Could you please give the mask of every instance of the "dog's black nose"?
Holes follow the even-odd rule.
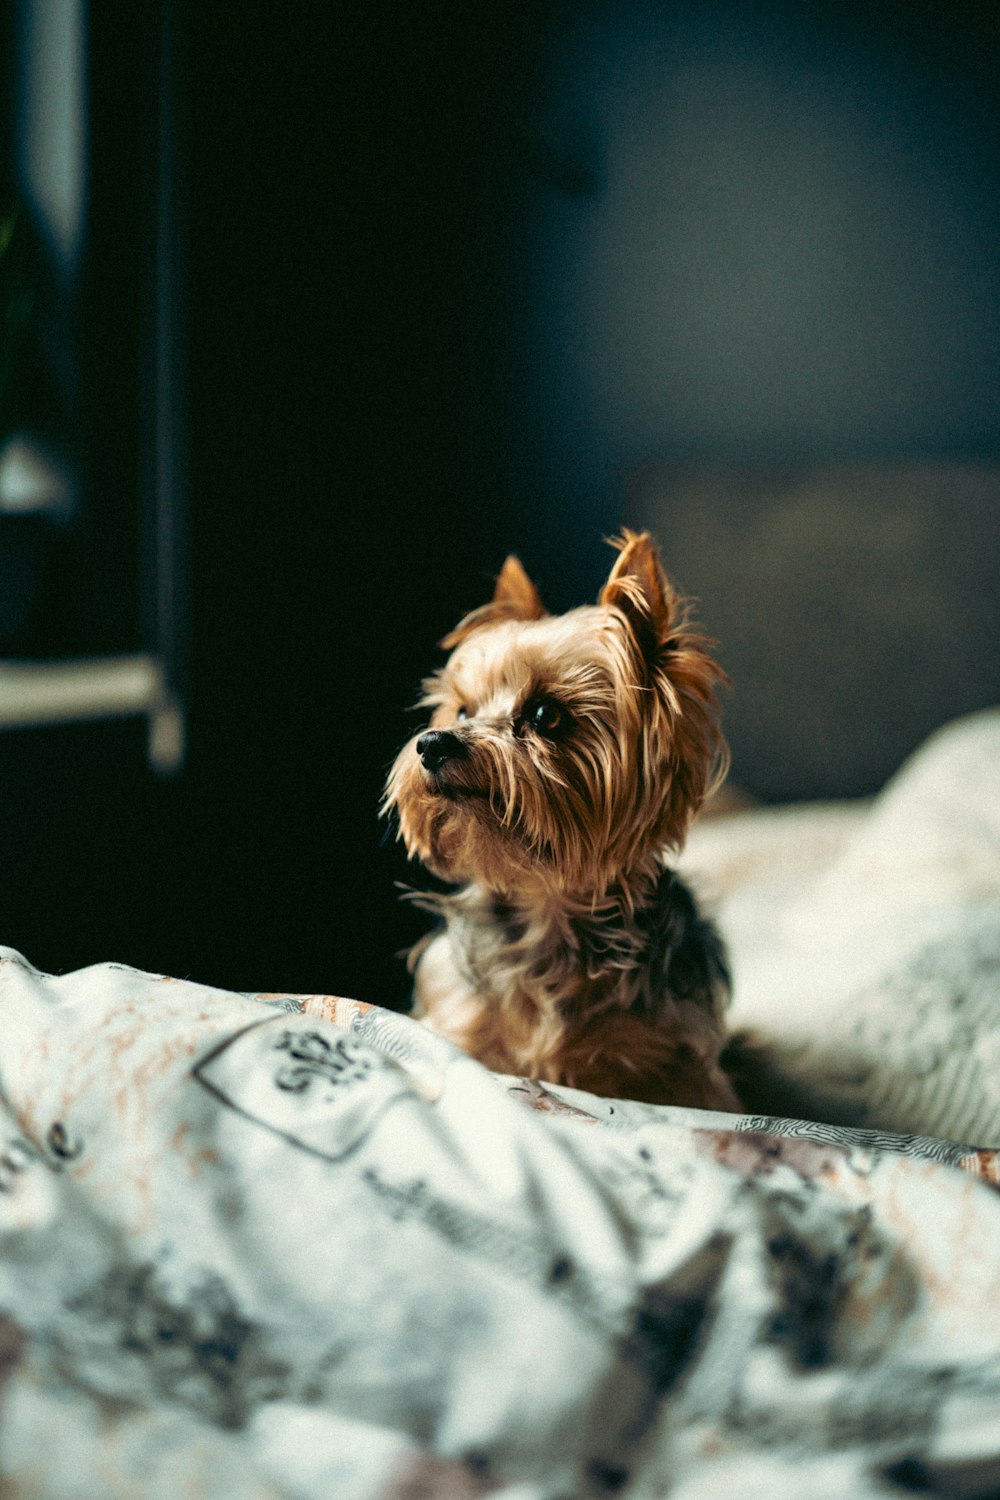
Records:
[[[464,757],[467,752],[463,741],[455,734],[446,730],[428,730],[419,737],[416,743],[416,749],[428,771],[436,773],[445,762]]]

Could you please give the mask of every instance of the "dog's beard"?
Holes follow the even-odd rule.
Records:
[[[400,754],[390,776],[386,803],[395,810],[407,852],[441,878],[452,882],[479,880],[492,888],[504,889],[526,878],[541,851],[518,812],[512,784],[504,786],[490,757],[481,750],[456,762],[448,762],[435,772],[426,770],[412,740]]]

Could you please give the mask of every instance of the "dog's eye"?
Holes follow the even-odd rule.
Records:
[[[529,701],[526,705],[522,716],[523,722],[537,733],[545,737],[555,737],[566,726],[567,716],[561,705],[552,698],[540,697]]]
[[[465,705],[460,705],[456,712],[456,719],[460,721],[466,720],[469,716],[468,711]]]

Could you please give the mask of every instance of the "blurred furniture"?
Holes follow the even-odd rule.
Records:
[[[184,756],[183,644],[187,637],[184,526],[184,444],[179,347],[178,232],[172,41],[169,0],[146,9],[128,64],[145,87],[142,103],[125,105],[127,128],[136,138],[130,173],[117,172],[104,147],[114,74],[103,66],[109,28],[77,1],[27,0],[0,20],[0,40],[12,61],[0,186],[0,557],[0,729],[143,715],[149,720],[148,761],[159,772],[177,771]],[[113,307],[106,302],[107,279],[115,281]]]
[[[735,781],[764,802],[874,794],[928,734],[951,718],[1000,702],[1000,596],[995,563],[1000,551],[1000,467],[986,463],[904,462],[785,467],[652,465],[633,477],[631,514],[657,534],[669,570],[700,603],[700,614],[734,683],[725,712]]]

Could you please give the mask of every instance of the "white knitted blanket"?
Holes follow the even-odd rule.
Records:
[[[923,1133],[1000,1147],[1000,709],[957,721],[931,738],[873,801],[760,810],[695,827],[686,850],[685,869],[715,908],[729,945],[736,980],[731,1024],[751,1028],[768,1046],[759,1089],[766,1111],[840,1123]]]

